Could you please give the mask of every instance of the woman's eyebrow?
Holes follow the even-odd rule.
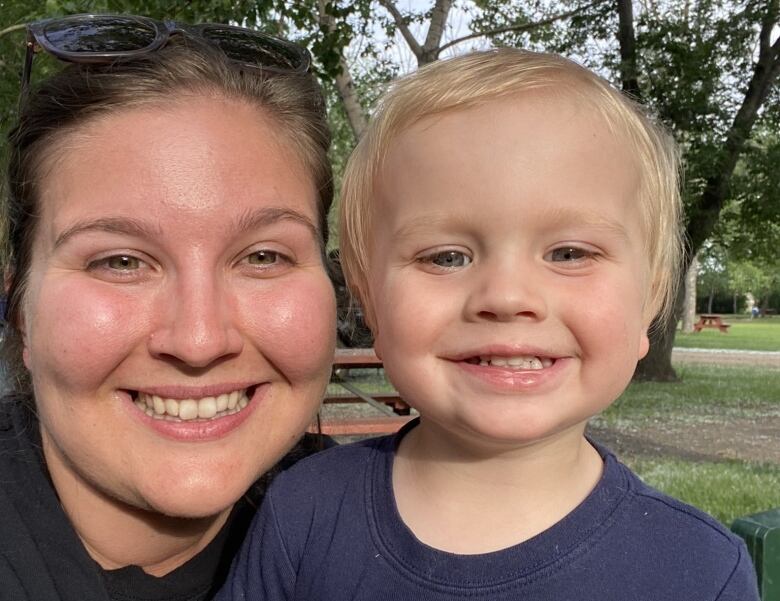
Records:
[[[238,220],[236,226],[236,232],[243,232],[268,226],[277,222],[289,220],[300,224],[306,227],[314,238],[318,239],[320,234],[318,228],[308,216],[296,210],[282,207],[264,207],[245,212]]]
[[[106,217],[96,219],[79,221],[66,229],[56,237],[54,245],[55,249],[61,246],[71,238],[81,233],[96,231],[123,234],[131,236],[153,238],[162,236],[162,231],[159,227],[140,220],[124,217]],[[267,226],[280,221],[291,220],[304,225],[311,233],[313,237],[318,238],[319,230],[309,217],[295,210],[284,208],[266,207],[246,212],[237,221],[235,231],[242,232]]]
[[[72,225],[59,234],[55,239],[54,248],[58,248],[71,238],[79,234],[87,232],[96,231],[124,234],[133,236],[146,237],[150,237],[161,236],[162,232],[160,228],[143,221],[131,218],[123,217],[105,217],[96,219],[80,221]]]

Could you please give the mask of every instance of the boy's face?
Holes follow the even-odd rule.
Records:
[[[483,106],[427,118],[401,134],[391,146],[377,193],[369,281],[377,350],[400,394],[423,414],[423,421],[467,441],[515,446],[562,436],[580,436],[586,420],[609,405],[629,383],[637,361],[648,351],[647,325],[643,312],[649,278],[637,193],[638,175],[627,144],[615,138],[594,111],[577,100],[536,93],[509,97]]]

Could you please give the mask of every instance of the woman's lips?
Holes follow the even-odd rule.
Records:
[[[221,438],[240,426],[262,401],[270,385],[260,384],[218,395],[198,398],[177,399],[145,393],[127,393],[129,401],[126,405],[134,418],[164,437],[183,442],[201,442]]]
[[[196,419],[212,419],[234,414],[246,408],[254,392],[254,386],[246,389],[235,390],[214,396],[207,396],[200,398],[177,399],[144,392],[138,393],[134,399],[135,405],[148,416],[157,419],[165,419],[171,421],[188,421]]]

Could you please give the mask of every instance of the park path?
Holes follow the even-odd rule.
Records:
[[[745,364],[768,367],[780,367],[780,351],[759,351],[719,349],[682,348],[674,347],[671,360],[687,363]]]

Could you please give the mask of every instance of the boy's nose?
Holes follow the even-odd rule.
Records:
[[[481,276],[475,283],[466,308],[469,319],[475,319],[500,322],[520,319],[543,320],[547,314],[547,304],[542,290],[537,279],[532,274],[533,269],[524,269],[515,262],[503,262],[483,269]]]
[[[190,367],[203,368],[221,359],[240,354],[243,347],[243,338],[237,325],[235,312],[231,306],[231,300],[217,281],[191,278],[188,282],[181,282],[179,286],[172,287],[167,297],[159,301],[160,318],[157,326],[151,333],[148,344],[149,352],[157,358],[172,360]]]

